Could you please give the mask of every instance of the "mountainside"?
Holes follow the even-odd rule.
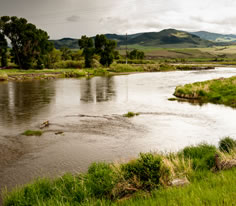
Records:
[[[215,42],[236,42],[236,35],[230,34],[226,34],[226,35],[224,34],[214,33],[203,31],[200,31],[196,32],[192,32],[190,33],[198,36],[202,39],[203,39]]]
[[[54,43],[55,48],[58,49],[65,47],[72,49],[79,49],[78,43],[78,39],[68,38],[62,38],[64,39],[54,40],[49,40]]]
[[[128,36],[127,44],[129,45],[133,45],[135,44],[143,46],[159,47],[166,48],[174,47],[175,48],[182,48],[207,47],[212,46],[215,44],[211,42],[206,40],[203,40],[199,37],[195,35],[186,32],[173,29],[167,29],[159,32],[155,32],[141,33],[135,36]],[[121,41],[117,43],[120,45],[125,45],[127,41]]]
[[[109,34],[105,34],[105,36],[109,39],[116,40],[118,44],[118,46],[130,45],[147,46],[153,47],[170,48],[189,48],[206,47],[213,46],[216,44],[212,42],[204,39],[202,39],[198,36],[184,31],[181,31],[173,29],[167,29],[159,32],[155,32],[139,33],[135,34],[127,35],[127,42],[126,39],[126,35]],[[59,49],[62,47],[67,47],[72,49],[76,49],[79,48],[77,39],[67,38],[62,38],[64,39],[56,40],[50,40],[55,43],[54,44],[57,49]]]

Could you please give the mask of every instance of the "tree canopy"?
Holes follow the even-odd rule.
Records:
[[[82,36],[78,43],[79,43],[80,48],[83,49],[83,54],[85,57],[85,66],[87,67],[91,67],[92,65],[92,63],[93,55],[96,54],[100,56],[100,63],[104,66],[110,66],[112,63],[115,57],[116,55],[117,57],[117,52],[115,51],[116,45],[116,41],[112,40],[108,40],[105,35],[96,35],[95,39],[84,36]]]
[[[53,44],[47,40],[49,39],[48,33],[40,29],[37,29],[35,25],[28,23],[26,19],[23,18],[4,16],[0,18],[0,32],[5,36],[10,39],[12,47],[12,54],[14,62],[22,69],[28,69],[35,65],[40,68],[44,62],[45,55],[53,49]]]

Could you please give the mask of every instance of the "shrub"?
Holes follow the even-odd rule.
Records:
[[[94,163],[89,167],[87,175],[85,177],[85,185],[90,195],[99,198],[101,198],[105,196],[110,196],[112,191],[112,190],[117,182],[117,177],[115,173],[112,169],[109,164],[103,163]]]
[[[153,153],[145,153],[147,154],[140,153],[140,155],[139,159],[131,161],[129,163],[122,165],[122,169],[124,173],[124,177],[127,179],[132,179],[135,175],[141,182],[143,187],[147,189],[150,189],[158,186],[160,182],[160,178],[161,174],[160,169],[161,171],[161,166],[162,160],[160,156],[152,154]]]
[[[221,139],[219,143],[219,147],[220,151],[224,152],[228,152],[228,153],[233,150],[236,146],[236,141],[233,139],[229,137],[224,137],[226,138]]]
[[[84,66],[84,61],[80,60],[80,61],[67,60],[65,61],[61,61],[57,62],[54,64],[54,68],[83,68]]]
[[[214,167],[215,163],[215,155],[217,151],[215,146],[206,144],[201,144],[197,146],[192,146],[186,147],[178,154],[183,157],[186,158],[192,159],[193,163],[193,169],[198,170],[210,169],[210,168]]]

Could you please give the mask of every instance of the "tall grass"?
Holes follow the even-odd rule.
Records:
[[[178,97],[181,97],[191,99],[197,99],[202,102],[210,102],[214,103],[228,105],[226,106],[236,107],[236,77],[234,76],[235,77],[218,79],[202,82],[198,82],[191,84],[187,84],[183,86],[180,86],[176,87],[174,95]]]
[[[5,191],[3,195],[4,202],[3,206],[44,205],[104,205],[108,204],[141,205],[190,205],[203,204],[207,205],[222,204],[229,205],[233,203],[236,190],[235,184],[230,184],[236,181],[236,169],[226,172],[214,174],[210,171],[215,167],[214,157],[217,152],[223,160],[231,159],[236,157],[236,146],[233,146],[230,153],[218,150],[215,146],[204,144],[199,145],[187,147],[177,153],[167,154],[145,153],[141,153],[138,158],[129,161],[125,163],[93,163],[88,169],[88,173],[73,175],[68,173],[61,177],[53,179],[46,179],[48,178],[39,179],[25,186],[17,188],[10,192]],[[172,180],[176,178],[184,178],[188,179],[192,183],[184,188],[176,188],[170,187]],[[139,196],[134,196],[141,193],[148,195],[147,191],[153,193],[146,198]],[[119,202],[121,200],[130,196],[135,197],[129,201]]]

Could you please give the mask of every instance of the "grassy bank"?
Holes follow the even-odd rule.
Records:
[[[0,70],[0,81],[11,80],[21,80],[42,79],[65,78],[76,78],[83,77],[102,76],[106,76],[118,74],[126,74],[140,72],[159,72],[164,71],[187,70],[194,70],[209,69],[213,69],[214,67],[205,66],[197,65],[177,65],[162,63],[151,63],[145,62],[147,63],[139,64],[113,64],[108,68],[101,68],[103,67],[95,68],[88,68],[90,69],[82,68],[69,68],[53,69],[31,70],[8,69],[4,69]]]
[[[191,84],[187,84],[183,86],[180,86],[176,87],[174,95],[181,98],[191,99],[195,99],[198,100],[203,103],[208,102],[219,104],[222,104],[236,108],[236,77],[232,77],[230,78],[223,78],[202,82],[198,82]]]
[[[165,155],[152,153],[140,154],[139,158],[123,163],[93,163],[89,168],[87,173],[78,175],[66,174],[61,177],[53,179],[39,179],[30,184],[15,189],[9,193],[6,190],[3,195],[4,201],[3,206],[24,205],[157,205],[158,202],[161,205],[223,205],[231,205],[235,204],[236,185],[231,183],[236,182],[236,168],[229,171],[222,171],[236,166],[236,141],[228,137],[220,141],[218,149],[212,145],[202,144],[195,146],[190,146],[185,148],[178,153]],[[179,189],[178,185],[186,185]],[[221,172],[215,173],[212,172],[222,170]],[[179,182],[182,184],[175,184]]]

